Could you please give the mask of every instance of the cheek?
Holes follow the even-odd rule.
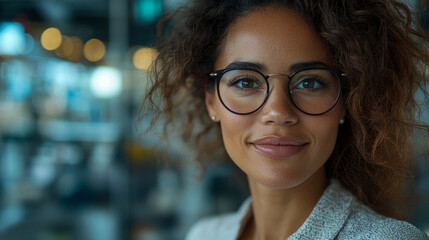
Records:
[[[239,152],[243,151],[241,146],[246,134],[246,129],[249,129],[250,123],[243,121],[243,117],[238,115],[234,116],[230,112],[230,114],[226,113],[219,116],[223,140],[227,151],[234,160],[233,156]]]
[[[318,134],[316,141],[319,144],[322,151],[325,150],[327,155],[331,155],[332,152],[336,143],[337,136],[338,130],[338,123],[334,125],[328,126],[324,128],[320,128],[318,132],[315,133]]]
[[[318,155],[321,162],[325,163],[332,153],[335,146],[338,132],[339,122],[336,121],[337,118],[322,118],[307,124],[311,133],[313,140],[314,144],[314,148],[313,155]]]
[[[246,138],[250,135],[250,131],[254,123],[252,116],[247,116],[237,115],[230,112],[222,106],[220,102],[217,102],[218,115],[220,123],[222,135],[224,143],[226,150],[232,159],[236,159],[246,153]]]

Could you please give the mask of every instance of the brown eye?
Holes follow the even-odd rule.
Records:
[[[319,78],[313,77],[306,77],[301,80],[298,80],[298,81],[295,85],[294,89],[303,89],[307,90],[318,89],[325,87],[325,83],[321,80]]]
[[[315,84],[315,81],[313,80],[307,80],[302,82],[302,87],[305,88],[313,88]]]
[[[256,88],[260,85],[255,80],[248,78],[240,78],[242,79],[235,80],[231,85],[235,86],[236,87],[246,89],[252,88]]]

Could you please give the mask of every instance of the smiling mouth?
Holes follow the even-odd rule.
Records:
[[[293,156],[299,153],[308,143],[304,141],[293,138],[287,137],[264,137],[266,138],[259,139],[255,141],[251,142],[251,144],[256,151],[265,156],[272,159],[286,159]]]

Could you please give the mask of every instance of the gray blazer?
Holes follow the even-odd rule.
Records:
[[[388,218],[376,213],[368,207],[358,202],[357,199],[336,180],[332,180],[310,215],[301,227],[287,239],[290,240],[307,239],[311,240],[320,239],[362,240],[370,239],[408,240],[429,240],[428,236],[423,232],[411,224],[406,222]],[[188,233],[186,240],[234,240],[239,237],[244,226],[249,218],[252,214],[251,200],[250,198],[245,201],[237,212],[203,219],[196,223]]]

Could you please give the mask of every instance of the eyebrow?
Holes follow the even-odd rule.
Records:
[[[302,62],[296,63],[292,65],[289,67],[289,71],[292,73],[299,71],[306,68],[317,67],[328,67],[328,65],[320,61],[311,61],[309,62]]]
[[[229,69],[234,69],[238,68],[238,69],[242,68],[247,69],[254,69],[262,72],[267,70],[266,66],[264,64],[255,62],[251,62],[239,61],[237,62],[233,62],[229,64],[226,68]]]
[[[237,68],[254,69],[259,71],[264,72],[268,69],[267,68],[264,64],[256,62],[237,61],[239,62],[233,62],[229,64],[226,68],[233,68],[231,69]],[[295,63],[289,67],[289,71],[292,73],[296,72],[303,69],[313,67],[328,67],[328,65],[320,61],[311,61],[307,62],[301,62]]]
[[[297,72],[300,70],[307,68],[316,67],[328,67],[328,65],[326,63],[318,61],[313,61],[309,62],[302,62],[293,64],[289,67],[289,71],[292,73]]]

